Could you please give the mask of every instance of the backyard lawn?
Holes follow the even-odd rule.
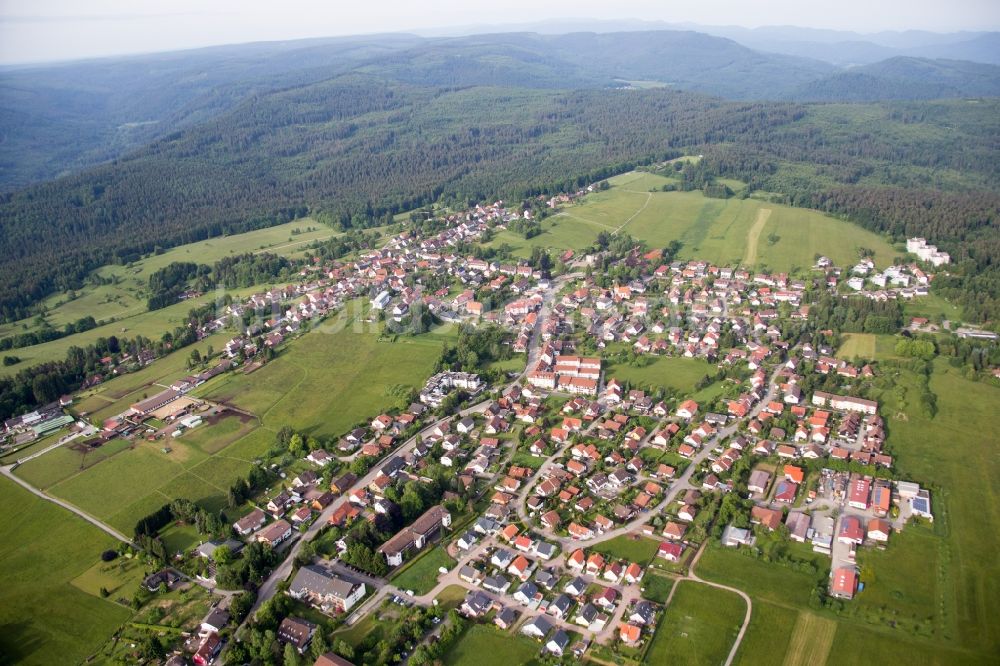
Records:
[[[445,655],[443,661],[446,666],[528,666],[540,663],[537,658],[540,652],[541,645],[521,635],[502,631],[492,626],[475,624],[469,627],[461,638]]]
[[[644,537],[634,538],[630,535],[622,535],[595,545],[592,549],[614,559],[622,559],[645,566],[655,555],[659,546],[659,541]]]

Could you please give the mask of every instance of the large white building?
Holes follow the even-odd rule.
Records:
[[[936,246],[927,244],[927,241],[923,238],[911,238],[907,240],[906,248],[908,252],[915,254],[922,260],[937,266],[950,263],[950,257],[948,253],[938,251]]]
[[[350,611],[353,606],[365,596],[366,590],[365,584],[352,582],[344,579],[327,569],[316,565],[307,565],[300,568],[287,591],[293,598],[313,604],[327,611],[342,613]]]

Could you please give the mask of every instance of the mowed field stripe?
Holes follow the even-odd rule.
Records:
[[[838,626],[836,622],[807,612],[800,612],[797,619],[785,656],[783,666],[825,666]]]
[[[747,235],[747,244],[746,249],[742,263],[745,267],[756,263],[759,237],[772,211],[770,208],[761,208],[758,212],[756,220]]]

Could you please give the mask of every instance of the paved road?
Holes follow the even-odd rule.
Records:
[[[295,558],[305,543],[312,539],[325,527],[330,516],[349,500],[346,493],[329,505],[314,521],[289,550],[286,557],[262,584],[258,591],[258,598],[248,618],[252,617],[264,602],[273,597],[279,584],[289,576],[294,565]],[[384,458],[356,483],[354,487],[364,487],[370,484],[378,474],[383,462],[394,455],[404,455],[412,451],[419,437],[425,437],[441,423],[470,414],[484,411],[491,401],[487,400],[462,410],[456,415],[439,419],[428,425]]]
[[[735,420],[732,424],[720,429],[693,458],[686,470],[673,484],[661,502],[650,511],[620,527],[590,539],[580,540],[546,534],[546,538],[560,543],[563,553],[545,566],[556,566],[571,549],[588,547],[633,531],[675,499],[680,492],[693,488],[689,479],[720,441],[735,434],[742,420]],[[248,619],[254,615],[259,607],[276,593],[278,585],[290,575],[296,556],[304,543],[313,538],[325,525],[329,516],[348,499],[344,496],[326,508],[291,549],[285,559],[272,573],[260,588],[257,601]],[[581,277],[579,272],[557,278],[544,298],[529,344],[526,367],[509,386],[523,378],[536,362],[541,344],[541,333],[545,319],[549,316],[556,294],[569,281]],[[461,566],[477,557],[488,547],[495,544],[494,538],[485,538],[469,552],[460,557],[457,563],[448,573],[441,576],[433,589],[426,594],[412,597],[412,602],[429,606],[442,590],[452,585],[475,589],[457,576]],[[630,602],[640,597],[639,585],[616,587],[622,595],[613,616],[603,630],[596,633],[567,621],[553,619],[556,624],[602,641],[613,637],[621,617]],[[701,550],[692,562],[689,579],[738,594],[747,602],[747,610],[743,624],[726,662],[726,666],[730,665],[740,645],[751,617],[752,608],[750,598],[741,590],[699,579],[694,572],[694,567],[701,555]],[[371,579],[372,586],[378,590],[348,618],[347,625],[351,624],[391,594],[402,594],[395,586],[385,583],[377,588],[378,579]],[[396,450],[392,455],[404,455],[415,446],[417,437],[426,435],[442,422],[484,410],[490,401],[485,401],[461,411],[458,416],[440,419],[430,424]],[[753,419],[776,394],[775,380],[780,367],[770,378],[767,394],[743,420]],[[531,485],[525,487],[515,505],[522,519],[527,518],[524,502],[542,473],[535,475]],[[542,470],[553,464],[572,445],[567,443],[545,461]],[[368,485],[378,473],[378,465],[360,480],[357,487]],[[511,605],[513,599],[476,588],[505,605]],[[522,608],[522,623],[539,612]],[[596,426],[596,419],[586,431]]]
[[[538,531],[545,535],[546,539],[558,542],[564,551],[572,549],[589,547],[610,539],[632,533],[652,516],[661,513],[681,492],[696,488],[689,479],[719,443],[737,432],[741,423],[755,418],[775,395],[777,390],[775,381],[781,369],[780,366],[771,376],[766,394],[743,419],[737,419],[728,425],[718,430],[712,438],[706,441],[698,452],[691,458],[691,462],[682,474],[672,484],[666,493],[663,500],[648,512],[640,513],[637,517],[621,526],[589,539],[576,539],[554,535],[542,526],[538,526]],[[566,444],[549,457],[535,476],[536,481],[541,475],[541,470],[553,464],[571,445]],[[523,504],[529,494],[527,489],[517,504],[521,520],[527,520],[527,513]],[[663,419],[652,431],[650,435],[663,425],[669,419]]]

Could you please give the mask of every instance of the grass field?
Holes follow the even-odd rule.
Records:
[[[898,339],[895,335],[850,333],[844,335],[844,341],[836,354],[838,358],[852,360],[856,358],[864,360],[872,359],[879,360],[901,358],[895,354],[895,345]]]
[[[745,602],[736,594],[691,581],[681,581],[676,592],[661,621],[646,657],[649,664],[722,664],[729,653],[745,614]]]
[[[1000,477],[1000,459],[996,454],[996,414],[1000,413],[1000,388],[967,380],[942,360],[937,360],[929,387],[937,396],[938,415],[931,419],[909,408],[906,419],[890,419],[888,443],[902,473],[940,485],[941,490],[932,497],[937,518],[933,532],[943,539],[940,563],[933,574],[929,570],[912,582],[907,595],[939,596],[934,606],[943,616],[943,638],[959,646],[994,655],[1000,653],[1000,628],[994,619],[1000,612],[1000,567],[995,553],[1000,549],[1000,491],[995,480]],[[895,573],[885,569],[918,566],[918,562],[904,563],[900,558],[912,557],[917,560],[928,551],[919,532],[904,538],[901,554],[888,550],[882,567],[873,559],[875,581],[886,575],[891,589]],[[906,387],[909,396],[916,389],[913,374],[903,370],[894,385]],[[899,413],[893,388],[883,395],[888,415]]]
[[[511,666],[515,664],[523,666],[538,664],[540,644],[520,635],[501,631],[489,625],[476,624],[469,627],[461,638],[444,656],[443,662],[447,666]]]
[[[468,589],[460,585],[449,585],[443,589],[436,595],[435,599],[445,611],[455,608],[461,605]]]
[[[0,663],[44,665],[81,662],[96,651],[131,614],[129,610],[114,603],[91,595],[70,583],[98,562],[101,551],[117,544],[112,538],[61,508],[33,496],[6,479],[0,479],[0,504],[17,510],[3,513],[4,538],[0,543],[0,626]]]
[[[648,571],[642,581],[642,597],[660,604],[665,604],[669,595],[675,584],[676,579]]]
[[[580,203],[564,207],[555,215],[542,222],[543,233],[528,240],[506,232],[497,235],[490,245],[495,247],[507,243],[518,256],[527,256],[535,246],[556,250],[582,249],[592,244],[598,233],[620,230],[655,247],[664,247],[675,239],[683,244],[680,254],[681,259],[699,258],[720,264],[752,263],[781,271],[811,267],[817,253],[824,254],[840,266],[849,265],[857,259],[859,246],[873,249],[878,266],[887,266],[898,253],[881,237],[852,224],[813,211],[748,199],[733,198],[726,200],[706,198],[699,192],[661,192],[662,185],[676,181],[651,173],[631,172],[609,179],[612,189],[591,193]]]
[[[935,606],[941,595],[940,581],[937,576],[928,574],[939,570],[942,565],[940,554],[941,541],[928,526],[914,525],[893,536],[886,550],[863,549],[858,552],[857,562],[861,569],[865,590],[857,596],[857,603],[860,608],[887,609],[895,620],[906,620],[918,623],[934,619]],[[914,585],[913,580],[921,580],[921,585]]]
[[[360,419],[367,419],[400,401],[400,384],[417,389],[432,370],[445,341],[452,339],[446,331],[415,337],[401,337],[395,342],[380,342],[374,333],[345,329],[330,333],[317,328],[290,345],[278,358],[251,375],[233,374],[204,385],[209,397],[231,402],[263,416],[264,428],[254,419],[231,416],[212,424],[205,424],[167,442],[136,441],[134,445],[118,439],[85,456],[65,446],[20,467],[16,473],[35,485],[45,489],[129,534],[138,519],[175,498],[187,498],[215,511],[223,507],[226,491],[235,479],[245,475],[251,463],[273,445],[275,431],[286,424],[324,438],[339,435]],[[103,392],[87,398],[115,400],[103,411],[112,413],[139,398],[154,375],[150,372],[141,377],[123,377],[102,387]],[[163,371],[181,370],[168,362]],[[161,450],[166,443],[172,450],[167,454]]]
[[[91,314],[98,320],[121,319],[145,312],[146,302],[145,292],[150,274],[174,262],[190,262],[211,264],[229,255],[266,251],[285,256],[293,256],[301,252],[307,244],[335,236],[338,232],[311,219],[307,218],[269,228],[183,245],[126,265],[110,265],[98,269],[95,274],[115,283],[84,287],[78,290],[53,295],[43,302],[49,322],[57,328]],[[0,339],[15,333],[37,329],[33,317],[0,326]],[[296,229],[304,232],[296,235],[291,234]],[[315,229],[310,232],[303,231],[310,227]]]
[[[420,558],[398,575],[392,578],[393,584],[400,589],[413,591],[418,595],[422,595],[431,591],[437,583],[440,567],[451,569],[455,564],[455,560],[450,557],[442,547],[438,546],[421,555]]]
[[[376,619],[376,611],[368,614],[351,627],[333,634],[334,640],[343,640],[353,647],[359,645],[370,633],[381,633],[381,629],[380,625]]]
[[[717,368],[703,359],[696,358],[658,356],[649,358],[649,364],[642,367],[636,367],[626,364],[612,364],[606,367],[606,377],[629,382],[636,387],[648,387],[665,386],[674,388],[685,393],[693,392],[696,383],[707,374],[713,374]]]
[[[308,333],[293,344],[276,359],[251,375],[235,374],[208,385],[202,397],[234,404],[259,416],[264,425],[276,429],[288,425],[318,437],[339,436],[362,418],[369,418],[400,401],[393,393],[394,387],[406,386],[418,390],[430,374],[448,336],[430,333],[416,337],[401,337],[395,342],[381,342],[372,332],[354,332],[349,326],[331,333],[320,327]]]
[[[645,566],[655,555],[659,545],[659,541],[644,537],[634,539],[626,534],[600,543],[594,546],[593,550],[615,559],[623,559]]]
[[[861,358],[864,359],[874,359],[876,351],[876,335],[872,334],[856,333],[850,333],[843,336],[844,340],[837,352],[837,357],[845,359]]]
[[[783,663],[786,666],[825,666],[838,626],[835,621],[802,611],[798,616],[791,635]]]
[[[124,440],[113,440],[85,456],[64,446],[19,467],[16,472],[23,479],[68,501],[129,534],[138,519],[173,499],[181,497],[196,501],[213,510],[222,508],[226,491],[235,479],[245,475],[253,459],[272,444],[274,434],[262,428],[259,436],[255,430],[216,453],[199,448],[213,449],[212,428],[226,427],[229,421],[243,427],[239,419],[230,417],[213,426],[204,426],[204,442],[184,442],[188,435],[170,441],[171,454],[160,451],[163,444],[138,441],[133,444]],[[234,432],[220,432],[218,441],[232,441],[243,429]]]
[[[771,666],[782,663],[794,628],[797,622],[798,612],[792,609],[754,599],[750,623],[734,662],[740,666]]]
[[[101,326],[85,332],[76,334],[41,344],[11,351],[23,361],[13,366],[0,366],[0,376],[14,374],[23,369],[42,362],[64,359],[68,349],[73,346],[85,346],[94,342],[96,338],[114,336],[131,338],[140,335],[153,339],[159,339],[164,333],[186,324],[187,316],[191,309],[214,301],[216,294],[207,294],[201,297],[182,302],[151,312],[142,312],[121,320]],[[229,291],[236,297],[248,296],[255,291],[253,288]],[[188,347],[187,354],[192,350]]]
[[[108,598],[113,600],[121,598],[131,599],[144,577],[145,573],[143,566],[135,559],[120,557],[108,563],[98,560],[89,568],[71,581],[75,587],[95,597],[100,597],[102,587],[110,593]]]
[[[95,274],[114,283],[85,287],[75,291],[55,294],[44,301],[47,320],[56,329],[90,314],[100,321],[112,322],[96,329],[39,345],[11,351],[23,361],[15,366],[0,368],[1,374],[10,374],[36,363],[62,359],[70,346],[85,346],[100,337],[140,334],[156,339],[182,322],[189,309],[214,301],[216,294],[210,294],[152,312],[146,312],[147,287],[150,274],[174,262],[190,262],[211,264],[229,255],[265,251],[292,258],[301,255],[308,244],[333,237],[340,233],[309,218],[305,218],[273,227],[184,245],[127,265],[109,265],[96,270]],[[0,338],[38,329],[35,317],[0,325]],[[235,295],[252,293],[254,289],[230,291]],[[293,235],[295,229],[303,232]]]

